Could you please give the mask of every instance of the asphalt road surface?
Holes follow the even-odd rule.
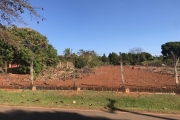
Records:
[[[105,111],[91,110],[87,110],[67,109],[50,108],[30,107],[16,107],[4,106],[0,106],[0,120],[180,120],[180,115],[166,114],[158,114],[146,113],[142,113],[127,111],[119,110],[121,109],[114,111]]]

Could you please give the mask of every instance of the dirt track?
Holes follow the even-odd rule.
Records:
[[[154,87],[158,88],[167,87],[174,87],[175,85],[175,81],[173,76],[172,75],[156,73],[143,69],[137,69],[139,68],[133,69],[130,67],[124,67],[124,71],[125,85],[131,87]],[[93,69],[93,70],[95,73],[96,74],[91,74],[88,76],[87,76],[80,78],[76,78],[76,86],[81,87],[89,87],[87,86],[96,87],[102,87],[100,86],[109,87],[120,87],[122,86],[120,68],[119,66],[108,66],[106,67],[101,67]],[[73,80],[74,79],[62,81],[64,80],[57,80],[50,79],[46,80],[36,80],[34,84],[38,86],[73,86]],[[29,75],[25,75],[9,74],[9,76],[14,83],[25,86],[26,84],[27,86],[31,85],[30,81],[28,81],[28,79]],[[8,86],[11,84],[4,78],[5,77],[1,75],[0,78],[0,86]]]

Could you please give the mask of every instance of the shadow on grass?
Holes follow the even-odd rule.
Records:
[[[14,110],[4,113],[0,113],[0,120],[109,120],[111,119],[100,117],[94,117],[88,116],[84,116],[80,114],[75,113],[56,111],[58,112],[39,112],[19,110]]]
[[[109,101],[109,105],[108,103],[107,108],[108,108],[110,113],[115,113],[117,111],[130,113],[138,115],[143,116],[151,117],[152,119],[155,118],[153,119],[157,118],[156,119],[171,120],[178,120],[180,119],[176,119],[165,117],[163,117],[155,115],[142,113],[131,111],[117,108],[115,106],[116,101],[111,99],[106,99]]]

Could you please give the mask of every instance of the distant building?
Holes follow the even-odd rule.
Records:
[[[18,68],[19,66],[19,64],[15,63],[9,63],[7,67],[10,68]]]

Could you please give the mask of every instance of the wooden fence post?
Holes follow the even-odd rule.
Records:
[[[120,61],[121,73],[122,85],[123,88],[124,86],[124,80],[123,67],[122,55],[120,51],[119,56],[120,54]]]

